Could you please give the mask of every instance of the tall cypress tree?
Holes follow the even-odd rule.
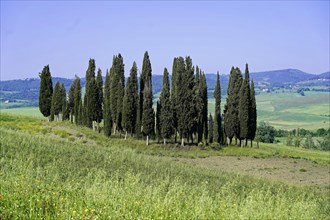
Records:
[[[161,124],[160,120],[161,110],[160,102],[158,100],[156,103],[156,113],[155,120],[156,132],[157,142],[159,143],[161,136]]]
[[[249,136],[249,131],[250,117],[251,107],[250,92],[249,75],[248,64],[246,64],[245,75],[245,77],[242,83],[240,91],[239,108],[239,112],[240,134],[239,138],[240,140],[244,140],[245,138],[245,147],[247,144],[247,140]]]
[[[203,133],[203,110],[204,104],[202,95],[203,89],[202,87],[201,72],[198,66],[196,66],[195,83],[194,94],[194,98],[195,116],[196,118],[194,126],[194,133],[198,132],[197,133],[197,141],[198,143],[202,141]]]
[[[111,93],[110,100],[110,106],[111,116],[114,124],[113,126],[114,132],[115,134],[116,130],[121,131],[122,129],[122,112],[123,108],[122,107],[124,96],[125,89],[124,87],[125,83],[124,68],[123,58],[120,53],[118,56],[114,56],[113,61],[112,67],[110,71],[110,89]]]
[[[81,125],[81,116],[80,112],[82,107],[82,100],[81,95],[82,97],[81,90],[80,78],[76,76],[76,77],[73,83],[74,85],[74,110],[73,108],[74,118],[75,124],[77,124]]]
[[[251,101],[250,107],[250,111],[249,128],[249,138],[251,141],[251,148],[252,146],[252,142],[254,139],[256,134],[257,122],[257,116],[256,101],[255,97],[254,84],[253,79],[251,83],[250,94],[250,103]]]
[[[214,92],[215,103],[215,107],[214,124],[214,133],[213,137],[214,141],[220,144],[222,139],[221,122],[221,96],[220,79],[219,72],[217,72],[216,84]]]
[[[64,84],[65,83],[62,83],[60,89],[60,93],[62,101],[62,105],[61,103],[62,109],[61,108],[62,117],[62,121],[67,120],[68,118],[69,113],[68,110],[67,99],[66,90]]]
[[[73,123],[74,111],[74,94],[76,82],[76,78],[72,83],[69,89],[68,96],[68,105],[69,115],[71,123]]]
[[[143,124],[142,120],[144,100],[144,93],[146,82],[150,77],[151,79],[152,71],[151,64],[148,52],[146,51],[144,54],[143,62],[142,67],[142,71],[140,77],[140,83],[139,102],[139,118],[138,122],[141,122],[141,126]]]
[[[112,122],[110,108],[110,74],[107,69],[106,74],[104,90],[104,112],[103,110],[104,117],[103,115],[104,121],[104,134],[108,137],[110,137],[111,136]]]
[[[86,100],[86,102],[84,102],[85,111],[86,115],[85,116],[86,122],[86,126],[90,128],[94,127],[93,126],[93,123],[96,119],[97,112],[96,107],[97,109],[97,91],[95,77],[95,60],[90,58],[88,68],[86,72],[86,90],[85,94],[84,101]]]
[[[173,134],[174,133],[173,118],[173,114],[171,101],[170,96],[170,88],[169,75],[168,71],[165,67],[164,70],[162,86],[162,90],[160,96],[160,124],[161,136],[164,140],[164,144],[166,144],[166,139],[170,138]]]
[[[151,80],[151,77],[147,77],[145,82],[144,89],[143,107],[142,122],[142,131],[143,133],[147,138],[146,144],[148,145],[149,143],[149,135],[154,135],[155,121],[154,111],[152,107],[153,103]]]
[[[203,118],[202,122],[203,124],[203,128],[204,138],[207,143],[208,137],[208,96],[207,89],[208,91],[207,85],[206,78],[204,73],[202,73],[200,78],[202,91],[203,109]]]
[[[230,74],[229,83],[228,85],[227,96],[226,111],[224,124],[226,135],[229,139],[231,145],[232,139],[235,136],[236,139],[240,137],[239,135],[240,131],[240,125],[238,116],[239,98],[240,90],[242,82],[242,78],[241,71],[237,68],[232,67]]]
[[[135,62],[134,62],[132,67],[130,71],[130,76],[129,76],[127,81],[124,99],[123,108],[123,124],[125,131],[131,134],[135,134],[137,116],[138,100],[138,91],[137,70],[137,66]]]
[[[52,104],[51,102],[52,114],[55,115],[50,117],[54,118],[52,117],[56,116],[56,120],[59,120],[59,115],[62,110],[63,98],[62,99],[61,85],[59,81],[57,81],[54,88],[54,91],[52,99]]]
[[[100,124],[103,118],[103,83],[102,72],[100,68],[99,67],[96,79],[96,96],[97,94],[96,101],[96,120],[98,128],[99,133],[100,131],[99,124]]]
[[[39,101],[39,109],[41,113],[42,113],[44,117],[48,117],[49,121],[50,120],[49,116],[51,115],[51,106],[53,91],[52,79],[51,74],[49,69],[49,65],[48,65],[44,67],[41,73],[39,73],[40,81]]]
[[[210,131],[208,137],[208,141],[209,143],[213,143],[213,132],[212,132],[214,128],[213,127],[214,122],[211,114],[210,113],[208,120],[208,130]]]
[[[172,79],[171,94],[170,98],[171,102],[171,106],[173,114],[173,126],[175,138],[175,143],[176,141],[178,129],[178,121],[177,110],[178,104],[177,100],[178,92],[177,88],[178,84],[178,79],[180,72],[179,74],[179,69],[178,67],[179,63],[184,63],[182,56],[181,58],[174,58],[173,62],[172,71]]]

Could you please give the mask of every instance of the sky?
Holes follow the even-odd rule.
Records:
[[[90,57],[95,60],[97,68],[101,68],[103,75],[112,64],[112,57],[120,52],[124,59],[126,76],[128,76],[134,60],[141,71],[144,52],[148,50],[154,74],[162,74],[165,66],[171,71],[174,56],[191,56],[194,65],[198,65],[205,73],[213,73],[228,74],[233,65],[243,69],[248,62],[250,72],[295,68],[310,73],[322,73],[330,70],[329,21],[329,1],[139,1],[1,1],[1,80],[28,78],[37,78],[44,66],[49,64],[52,76],[72,78],[76,75],[84,78]]]

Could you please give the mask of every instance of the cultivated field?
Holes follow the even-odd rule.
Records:
[[[123,219],[139,219],[143,218],[158,219],[318,219],[328,219],[330,210],[329,199],[329,180],[317,181],[329,171],[330,157],[329,152],[273,145],[261,145],[259,149],[230,147],[219,150],[203,150],[193,146],[181,148],[174,144],[166,148],[154,142],[147,148],[143,140],[139,141],[130,138],[126,141],[117,136],[110,139],[89,129],[72,125],[68,122],[47,122],[43,118],[12,115],[1,113],[0,128],[1,135],[0,166],[0,209],[4,216],[12,215],[17,219]],[[306,182],[289,181],[279,178],[277,173],[289,174],[284,171],[284,165],[293,170],[292,175]],[[275,179],[257,173],[268,171]],[[312,177],[318,184],[310,182]],[[284,160],[288,163],[279,166]],[[236,157],[222,156],[231,155]]]

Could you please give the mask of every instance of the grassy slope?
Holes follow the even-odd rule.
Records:
[[[47,123],[41,119],[1,114],[0,138],[1,142],[0,159],[0,211],[8,214],[12,211],[17,219],[34,219],[38,218],[53,219],[78,219],[84,216],[105,219],[131,218],[135,219],[145,217],[151,218],[180,219],[240,219],[244,218],[257,219],[326,219],[330,210],[329,204],[328,189],[320,189],[290,186],[227,173],[218,172],[173,162],[166,158],[136,153],[143,142],[131,140],[127,141],[117,138],[107,139],[102,135],[85,128],[77,127],[68,123]],[[254,149],[243,149],[243,151],[250,152]],[[266,147],[259,150],[269,152]],[[285,148],[289,153],[293,149]]]

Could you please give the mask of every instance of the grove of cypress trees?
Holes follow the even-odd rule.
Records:
[[[132,67],[130,71],[130,75],[128,78],[126,86],[124,99],[123,108],[123,121],[122,123],[125,130],[132,135],[133,134],[135,134],[137,116],[138,100],[138,91],[137,70],[137,66],[135,62],[134,62]]]
[[[224,127],[226,135],[229,139],[229,144],[233,143],[232,142],[232,139],[235,135],[235,139],[239,138],[240,126],[238,115],[239,99],[240,90],[242,82],[242,78],[241,71],[237,68],[232,67],[230,74],[229,82],[227,92],[227,98],[225,116],[224,122]]]
[[[249,75],[248,64],[246,64],[245,75],[245,77],[242,83],[240,91],[239,108],[239,118],[240,128],[239,137],[240,141],[245,139],[245,146],[247,145],[247,141],[249,134],[250,114],[251,110],[250,89]]]
[[[193,99],[194,99],[194,85],[195,81],[194,76],[194,69],[192,65],[192,61],[189,56],[185,58],[185,62],[182,67],[182,63],[178,65],[179,72],[178,73],[178,86],[177,88],[178,92],[177,101],[178,107],[177,105],[178,123],[178,129],[180,133],[181,139],[181,145],[184,146],[184,138],[187,137],[187,138],[192,137],[194,123],[196,118],[195,115],[195,111]],[[183,67],[182,75],[180,70]]]
[[[103,115],[104,121],[104,134],[108,137],[112,136],[111,135],[112,126],[112,122],[110,108],[110,74],[107,69],[106,74],[104,89],[104,112],[103,110],[104,117]]]
[[[44,67],[41,73],[39,73],[40,81],[39,100],[39,109],[41,113],[42,113],[44,117],[48,117],[49,122],[50,121],[51,109],[52,98],[53,94],[53,90],[52,79],[51,74],[49,69],[49,65],[48,65]]]
[[[162,86],[162,90],[160,96],[160,124],[161,136],[164,140],[164,144],[166,144],[166,139],[170,138],[173,134],[174,130],[173,119],[173,114],[171,101],[170,96],[170,89],[169,74],[167,69],[165,68],[164,70]]]
[[[253,80],[251,81],[250,96],[250,102],[251,102],[250,106],[250,110],[249,127],[249,133],[248,137],[251,141],[251,148],[252,146],[252,142],[254,139],[256,134],[257,124],[257,116],[256,101],[255,97],[254,84]]]
[[[217,72],[216,84],[214,92],[215,103],[215,107],[214,124],[214,133],[213,137],[214,141],[220,144],[222,140],[221,118],[221,96],[220,79],[219,72]]]

